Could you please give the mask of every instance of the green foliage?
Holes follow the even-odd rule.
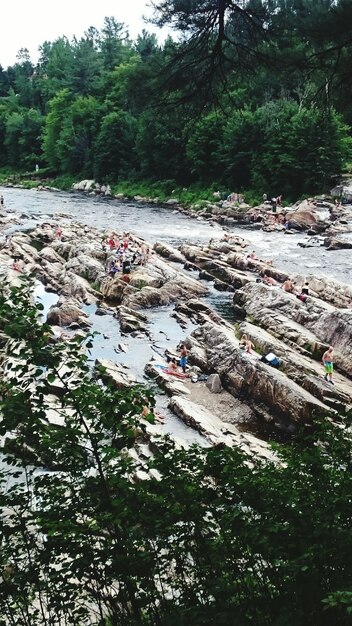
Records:
[[[229,120],[224,132],[223,149],[222,157],[227,181],[235,189],[241,186],[241,181],[249,188],[253,188],[258,191],[265,190],[274,195],[279,190],[286,197],[301,195],[308,192],[316,192],[327,187],[337,172],[341,171],[351,149],[351,142],[346,129],[336,112],[329,110],[321,111],[315,107],[301,108],[292,101],[284,101],[272,102],[254,111],[235,112]]]
[[[136,151],[139,160],[141,176],[145,178],[150,178],[155,180],[175,178],[176,180],[185,177],[185,144],[182,121],[174,112],[155,115],[155,111],[151,110],[146,110],[140,117],[138,123],[138,130],[136,140]]]
[[[219,153],[222,141],[224,119],[215,113],[210,113],[199,121],[196,125],[187,143],[187,156],[191,172],[197,176],[202,182],[211,182],[222,178],[222,166],[219,157]]]
[[[276,450],[276,461],[248,458],[236,448],[179,449],[166,439],[154,445],[154,457],[144,460],[144,472],[153,471],[146,480],[133,481],[137,466],[129,450],[145,438],[145,426],[138,417],[149,391],[139,387],[120,391],[95,383],[87,360],[92,338],[77,336],[64,344],[53,343],[50,328],[37,320],[41,307],[29,305],[31,285],[17,288],[4,287],[0,293],[0,318],[5,354],[2,360],[0,436],[14,439],[17,446],[8,452],[0,476],[2,517],[0,527],[2,584],[0,588],[0,626],[87,625],[153,626],[227,624],[251,625],[325,626],[350,624],[352,571],[350,567],[352,507],[352,491],[350,415],[342,416],[338,428],[329,421],[318,425],[315,433]],[[59,380],[63,391],[60,401],[53,405],[50,385]],[[37,473],[33,467],[34,459],[55,471]]]
[[[72,185],[77,181],[76,177],[68,174],[69,175],[62,175],[51,179],[50,181],[50,185],[64,191],[66,190],[70,190],[72,189]]]
[[[351,158],[352,95],[351,90],[352,47],[350,33],[351,2],[344,0],[235,1],[231,0],[193,2],[173,0],[155,3],[154,23],[181,28],[182,35],[177,42],[169,37],[159,46],[155,35],[143,30],[133,43],[124,26],[113,17],[106,17],[101,31],[91,26],[81,39],[63,37],[41,44],[39,62],[34,66],[27,49],[20,50],[16,63],[5,71],[0,66],[0,167],[11,166],[17,170],[32,169],[36,163],[58,176],[93,177],[116,184],[124,179],[131,182],[175,180],[173,187],[221,187],[231,191],[247,191],[253,202],[264,193],[281,194],[288,199],[326,191]]]
[[[135,163],[134,147],[137,123],[135,119],[129,114],[123,111],[116,111],[108,114],[102,118],[99,132],[96,139],[94,147],[94,176],[99,180],[109,180],[116,181],[120,178],[127,178]]]

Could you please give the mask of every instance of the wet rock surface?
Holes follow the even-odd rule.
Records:
[[[129,274],[108,275],[104,267],[106,256],[101,244],[103,232],[68,220],[63,226],[61,238],[57,234],[58,221],[46,226],[35,226],[26,232],[15,232],[1,251],[1,274],[17,285],[21,273],[34,272],[48,289],[59,294],[59,301],[48,311],[48,323],[62,327],[89,329],[92,321],[84,308],[98,305],[96,313],[118,325],[122,333],[136,338],[136,342],[149,342],[159,354],[145,366],[145,373],[171,396],[170,406],[173,412],[204,434],[209,442],[239,445],[237,435],[228,425],[248,424],[256,416],[291,431],[299,424],[309,422],[329,411],[339,411],[352,403],[351,382],[352,370],[351,287],[335,279],[310,273],[290,276],[295,282],[295,294],[285,292],[281,287],[290,273],[273,265],[270,259],[260,258],[251,251],[245,238],[227,233],[202,244],[184,243],[179,249],[163,242],[156,242],[144,265],[134,266]],[[159,366],[167,367],[150,322],[150,312],[161,307],[167,309],[181,327],[188,352],[187,373],[199,378],[193,384],[189,378],[173,376]],[[319,206],[317,202],[293,207],[289,218],[303,229],[325,230],[330,238],[333,226],[326,214],[335,218],[335,228],[348,229],[349,210],[339,211],[332,202]],[[212,286],[224,292],[233,292],[232,320],[238,320],[234,327],[203,300]],[[101,358],[96,365],[114,385],[133,384],[133,364],[129,362],[131,372],[110,360]],[[336,371],[333,386],[324,382],[321,356],[330,343],[335,347]],[[247,219],[254,213],[248,207],[239,212],[226,206],[226,219]],[[263,206],[263,225],[283,230],[282,222],[273,224],[271,207]],[[262,362],[261,356],[273,352],[281,359],[280,367],[276,369]],[[245,333],[254,345],[250,353],[241,349],[239,339]],[[220,205],[207,207],[202,218],[221,216]],[[143,240],[131,234],[128,254],[137,250]],[[309,282],[309,294],[304,302],[297,298],[305,282]],[[116,352],[129,355],[123,339],[116,348]],[[95,189],[88,180],[87,193],[106,194]],[[266,454],[267,444],[260,441],[261,453]],[[18,224],[18,215],[5,223]],[[278,214],[285,218],[288,211],[279,209]],[[13,267],[15,258],[19,259],[19,269]],[[178,359],[179,353],[176,343],[173,348]],[[188,334],[189,322],[195,329]],[[261,281],[274,280],[271,286]]]

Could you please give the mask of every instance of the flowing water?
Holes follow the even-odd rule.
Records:
[[[50,219],[50,216],[60,217],[60,214],[69,214],[75,220],[102,230],[130,231],[145,238],[149,242],[161,241],[177,246],[185,242],[203,244],[211,238],[221,237],[223,233],[222,227],[216,223],[191,218],[172,209],[155,205],[135,202],[122,202],[112,199],[105,199],[97,197],[88,197],[82,194],[61,193],[11,188],[6,188],[3,192],[7,209],[29,217],[21,228],[29,228],[41,221]],[[308,238],[305,233],[286,234],[282,232],[264,232],[259,226],[230,226],[226,229],[246,238],[261,259],[272,259],[275,265],[293,274],[300,273],[325,275],[349,283],[352,278],[351,254],[349,250],[327,251],[323,245],[317,247],[301,248],[299,243],[306,243]],[[63,224],[66,217],[62,217]]]
[[[71,219],[104,231],[129,231],[152,243],[159,241],[175,246],[185,243],[205,244],[210,238],[222,238],[223,228],[216,223],[193,218],[166,207],[135,202],[122,202],[77,194],[6,188],[3,193],[7,210],[23,217],[22,225],[6,228],[4,233],[33,228],[36,224],[58,218],[62,224]],[[100,357],[123,363],[130,366],[138,381],[146,382],[143,366],[153,356],[162,355],[166,347],[171,350],[193,330],[191,321],[184,331],[170,315],[173,307],[162,307],[147,311],[152,341],[145,336],[133,337],[121,336],[117,320],[111,316],[99,316],[95,314],[95,307],[85,307],[92,323],[92,330],[101,333],[95,340],[91,353],[92,361]],[[273,259],[274,265],[292,274],[315,274],[330,276],[349,283],[352,276],[351,255],[349,250],[328,251],[323,247],[302,248],[298,245],[307,241],[307,236],[301,233],[287,234],[280,232],[268,233],[255,226],[232,226],[225,229],[248,239],[251,247],[261,259]],[[158,392],[157,406],[166,416],[164,430],[189,442],[206,443],[200,435],[186,426],[167,409],[167,398]],[[217,292],[210,283],[206,283],[210,291],[204,301],[229,321],[233,321],[231,305],[232,293]],[[46,309],[56,302],[57,296],[44,291],[43,286],[37,285],[36,297],[40,299]],[[122,341],[127,352],[115,350]]]

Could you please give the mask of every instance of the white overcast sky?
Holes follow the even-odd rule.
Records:
[[[148,0],[3,0],[0,23],[0,64],[5,69],[16,62],[17,52],[22,48],[27,48],[33,61],[37,62],[38,48],[44,41],[53,41],[64,34],[70,39],[75,35],[79,38],[91,25],[101,30],[105,16],[114,16],[118,22],[124,22],[128,28],[131,38],[135,39],[137,35],[144,28],[150,32],[159,33],[158,29],[144,23],[142,19],[143,15],[150,16],[151,10],[148,6]]]

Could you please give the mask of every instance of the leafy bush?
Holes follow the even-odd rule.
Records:
[[[352,461],[351,414],[345,414],[337,428],[330,420],[285,446],[275,446],[276,457],[271,461],[246,456],[240,449],[223,447],[181,449],[166,438],[153,446],[155,456],[144,460],[145,479],[133,480],[137,467],[129,450],[144,438],[145,426],[139,416],[146,397],[154,403],[149,390],[139,387],[120,391],[94,382],[84,349],[89,349],[92,339],[79,336],[62,345],[50,342],[51,328],[38,322],[38,309],[29,304],[30,287],[0,291],[0,314],[2,330],[8,340],[4,350],[13,355],[1,380],[1,441],[10,431],[18,446],[9,450],[0,474],[2,511],[0,564],[3,580],[0,590],[0,625],[15,624],[19,626],[66,625],[178,626],[231,625],[235,615],[238,626],[312,626],[348,625],[350,621],[352,573],[350,562],[352,510]],[[57,407],[61,420],[47,421],[48,411],[53,411],[51,384],[59,378],[64,393]],[[33,464],[43,459],[56,472],[33,477]],[[25,465],[29,440],[32,455]],[[9,487],[9,473],[18,479]]]

